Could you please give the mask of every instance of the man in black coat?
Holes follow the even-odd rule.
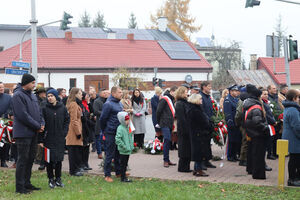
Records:
[[[205,113],[208,117],[210,120],[214,114],[213,111],[213,107],[210,94],[212,88],[210,82],[206,81],[205,81],[201,83],[201,90],[200,94],[202,97],[202,106]],[[210,142],[210,140],[206,141],[209,142],[209,148],[207,153],[208,154],[204,156],[204,160],[205,160],[202,164],[204,169],[207,168],[216,168],[209,160],[213,159],[212,158],[212,152]],[[212,135],[211,133],[210,135]]]
[[[14,118],[13,131],[14,129],[13,135],[16,141],[17,148],[18,154],[18,159],[16,169],[16,192],[23,194],[29,193],[33,190],[37,190],[41,189],[32,185],[30,181],[32,167],[36,152],[37,144],[37,134],[38,134],[44,131],[44,120],[43,120],[37,98],[32,92],[35,86],[35,79],[32,75],[28,74],[24,74],[22,78],[21,84],[18,85],[12,99],[12,106]]]
[[[174,86],[169,90],[171,91],[166,91],[164,97],[161,98],[158,105],[156,114],[157,118],[158,125],[155,126],[159,128],[161,128],[163,135],[164,139],[164,143],[163,154],[164,154],[163,158],[164,162],[163,166],[165,167],[169,167],[171,165],[177,165],[169,160],[169,152],[171,144],[171,134],[173,127],[174,124],[175,110],[173,102],[174,102],[174,98],[175,92],[177,88],[178,87]]]
[[[0,103],[1,101],[0,108],[0,117],[4,117],[7,118],[7,115],[10,109],[11,103],[11,96],[7,94],[4,93],[4,85],[1,81],[0,84]],[[9,151],[9,144],[2,143],[3,145],[0,146],[0,151],[1,167],[8,167],[6,163],[6,158]],[[0,141],[1,142],[1,139]]]
[[[249,144],[247,162],[247,170],[249,174],[252,174],[253,179],[266,179],[265,170],[265,158],[266,146],[265,146],[268,134],[269,134],[269,129],[268,125],[262,106],[262,104],[259,99],[262,92],[255,87],[254,85],[248,84],[246,88],[249,95],[249,98],[245,100],[243,107],[245,114],[245,120],[244,125],[247,135],[247,136],[251,138],[251,142]]]
[[[240,155],[242,136],[242,135],[238,127],[235,122],[235,118],[237,106],[239,99],[238,100],[239,90],[237,86],[238,85],[234,85],[228,88],[229,92],[229,95],[225,98],[224,103],[224,111],[226,123],[228,127],[228,147],[227,160],[231,162],[235,162],[238,161],[237,155]]]

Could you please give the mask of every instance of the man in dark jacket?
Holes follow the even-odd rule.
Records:
[[[0,117],[8,118],[7,117],[7,115],[10,109],[11,101],[11,96],[7,94],[4,93],[4,85],[1,81],[0,84],[0,103],[1,101],[0,108]],[[9,145],[7,144],[2,145],[4,146],[0,146],[0,151],[1,167],[8,167],[6,163],[6,154],[7,156],[9,149]],[[1,139],[0,141],[1,143]]]
[[[38,100],[39,105],[41,110],[45,107],[47,103],[46,98],[46,89],[42,86],[38,85],[35,90],[35,94]],[[44,170],[46,166],[45,164],[44,157],[44,149],[39,145],[37,147],[37,151],[35,159],[36,160],[35,162],[40,165],[38,169],[40,170]]]
[[[160,99],[156,112],[157,120],[158,125],[155,126],[162,129],[161,130],[163,134],[164,139],[164,143],[163,154],[164,154],[163,158],[164,162],[163,166],[165,167],[169,167],[171,165],[177,165],[169,160],[169,152],[171,144],[171,134],[173,127],[174,123],[175,111],[174,104],[173,106],[175,92],[177,88],[178,87],[174,86],[169,90],[171,91],[166,91],[165,96]]]
[[[37,190],[41,189],[32,185],[30,181],[31,176],[31,172],[34,159],[36,153],[37,143],[37,134],[38,134],[44,131],[44,122],[36,96],[32,92],[35,86],[35,79],[32,75],[28,74],[24,74],[22,78],[21,84],[18,85],[12,99],[12,105],[14,118],[13,131],[14,129],[13,135],[16,141],[17,148],[18,154],[18,159],[16,169],[16,192],[23,194],[30,193],[31,190]]]
[[[202,97],[202,106],[204,111],[208,117],[210,120],[214,114],[213,111],[213,107],[210,94],[212,88],[210,82],[206,81],[203,81],[201,84],[201,89],[200,94]],[[204,156],[205,161],[202,164],[204,169],[207,168],[216,168],[209,160],[213,159],[212,158],[212,154],[211,145],[207,145],[209,146],[208,153],[207,151],[208,155]],[[206,141],[209,142],[210,144],[210,141]],[[210,135],[212,135],[211,133]]]
[[[95,146],[99,160],[103,158],[102,153],[101,144],[103,136],[103,135],[101,132],[101,130],[100,117],[102,113],[103,105],[105,103],[106,99],[105,100],[105,95],[104,91],[100,91],[100,96],[94,101],[93,106],[94,115],[96,116],[95,136]]]
[[[238,160],[237,155],[240,155],[241,143],[242,135],[240,131],[238,126],[236,126],[235,121],[235,119],[237,104],[239,100],[238,98],[239,92],[237,85],[234,85],[228,88],[229,92],[228,96],[225,98],[224,103],[224,111],[226,123],[228,127],[228,147],[227,160],[233,162],[239,161]]]
[[[120,156],[115,141],[116,130],[120,123],[117,117],[118,112],[120,112],[123,110],[123,106],[121,102],[120,101],[122,97],[122,92],[121,88],[114,86],[111,90],[111,95],[103,106],[102,112],[100,118],[100,123],[101,129],[105,136],[106,154],[105,164],[104,165],[105,181],[109,182],[113,182],[113,179],[111,177],[111,165],[112,159],[114,159],[114,163],[116,175],[119,176],[121,175],[120,170]]]
[[[247,168],[248,173],[252,175],[253,179],[265,179],[266,177],[265,173],[266,169],[265,162],[265,156],[266,146],[265,146],[269,130],[268,124],[262,107],[262,104],[259,99],[261,96],[262,92],[255,87],[254,85],[248,84],[246,88],[249,95],[249,98],[245,100],[243,107],[245,114],[244,120],[244,125],[247,135],[251,140],[248,147]]]

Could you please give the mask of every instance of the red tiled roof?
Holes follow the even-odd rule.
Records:
[[[273,58],[259,58],[258,61],[258,69],[264,69],[270,74],[274,81],[278,84],[285,84],[286,82],[286,76],[285,74],[275,75],[273,72]],[[297,85],[295,84],[300,84],[300,59],[296,59],[298,60],[294,60],[289,63],[290,69],[290,74],[291,84]],[[283,58],[277,58],[275,59],[276,67],[276,72],[285,72],[285,59]]]
[[[135,40],[134,41],[114,39],[77,39],[73,38],[71,42],[65,39],[49,38],[38,38],[38,68],[51,68],[55,69],[60,68],[107,68],[122,67],[151,68],[155,67],[162,68],[202,68],[212,70],[211,66],[199,52],[189,42],[189,44],[201,58],[201,60],[172,60],[169,57],[159,45],[157,41]],[[17,45],[0,53],[0,68],[11,66],[11,61],[19,59],[19,45]],[[23,43],[23,62],[31,62],[31,39]]]

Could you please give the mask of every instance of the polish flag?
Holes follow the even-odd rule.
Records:
[[[131,120],[130,119],[129,128],[129,133],[133,133],[131,132],[135,131],[135,128]]]
[[[276,134],[274,126],[270,125],[268,125],[270,133],[270,136],[274,136]]]
[[[44,148],[44,158],[46,162],[50,163],[50,149],[49,149],[45,147]]]

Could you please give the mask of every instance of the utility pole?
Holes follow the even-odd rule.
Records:
[[[37,83],[38,81],[38,77],[37,70],[38,72],[37,61],[37,24],[38,22],[36,18],[36,11],[35,0],[31,0],[31,18],[30,22],[31,26],[31,37],[32,59],[31,70],[31,74],[35,77],[36,81]]]
[[[286,81],[287,86],[288,84],[289,90],[291,87],[290,74],[290,70],[288,58],[288,51],[287,42],[287,38],[285,37],[283,37],[284,53],[285,61],[285,65]]]

